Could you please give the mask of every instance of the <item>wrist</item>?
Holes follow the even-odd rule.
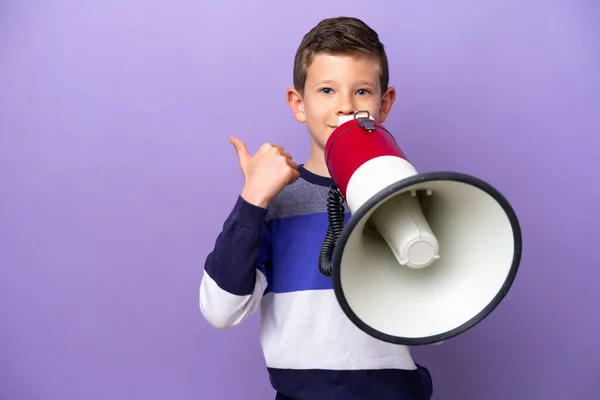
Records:
[[[245,187],[244,188],[241,193],[241,197],[250,204],[263,208],[267,208],[269,204],[269,199],[262,195]]]

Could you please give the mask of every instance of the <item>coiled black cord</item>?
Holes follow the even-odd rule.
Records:
[[[322,245],[319,256],[319,269],[322,275],[328,277],[332,277],[332,264],[331,260],[335,246],[340,236],[344,226],[344,199],[338,187],[334,184],[332,184],[329,191],[327,202],[327,210],[329,222],[329,226]]]

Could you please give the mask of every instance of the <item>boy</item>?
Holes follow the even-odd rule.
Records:
[[[294,88],[288,90],[287,101],[297,121],[306,124],[311,140],[311,153],[305,164],[298,166],[282,147],[266,143],[251,157],[242,141],[236,138],[229,139],[237,152],[245,183],[234,207],[216,241],[215,248],[207,257],[199,294],[201,311],[206,320],[216,328],[225,329],[238,325],[261,306],[261,327],[260,340],[273,386],[280,400],[405,400],[424,400],[432,398],[432,386],[429,371],[413,362],[408,347],[381,342],[362,332],[349,321],[337,303],[330,278],[321,275],[318,266],[319,251],[328,227],[327,196],[332,183],[324,159],[324,147],[328,137],[336,127],[339,116],[350,115],[359,110],[368,110],[376,120],[385,121],[395,100],[395,89],[388,86],[388,68],[386,55],[377,33],[357,18],[340,17],[323,20],[305,35],[297,51],[294,63]]]

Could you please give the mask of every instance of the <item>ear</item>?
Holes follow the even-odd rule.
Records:
[[[379,120],[383,123],[387,118],[391,110],[396,98],[396,90],[392,87],[388,87],[388,88],[382,97],[380,111],[380,115]]]
[[[287,92],[287,101],[290,108],[295,117],[298,122],[303,123],[306,121],[306,118],[304,110],[304,103],[302,97],[296,89],[290,88]]]

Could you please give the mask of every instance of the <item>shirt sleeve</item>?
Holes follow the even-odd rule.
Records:
[[[220,329],[227,329],[239,324],[257,310],[267,285],[265,266],[270,261],[270,249],[271,239],[268,225],[266,221],[267,209],[253,205],[247,202],[240,196],[237,200],[232,211],[225,221],[222,229],[217,238],[213,250],[207,255],[199,292],[199,299],[200,309],[205,319],[214,327]]]

